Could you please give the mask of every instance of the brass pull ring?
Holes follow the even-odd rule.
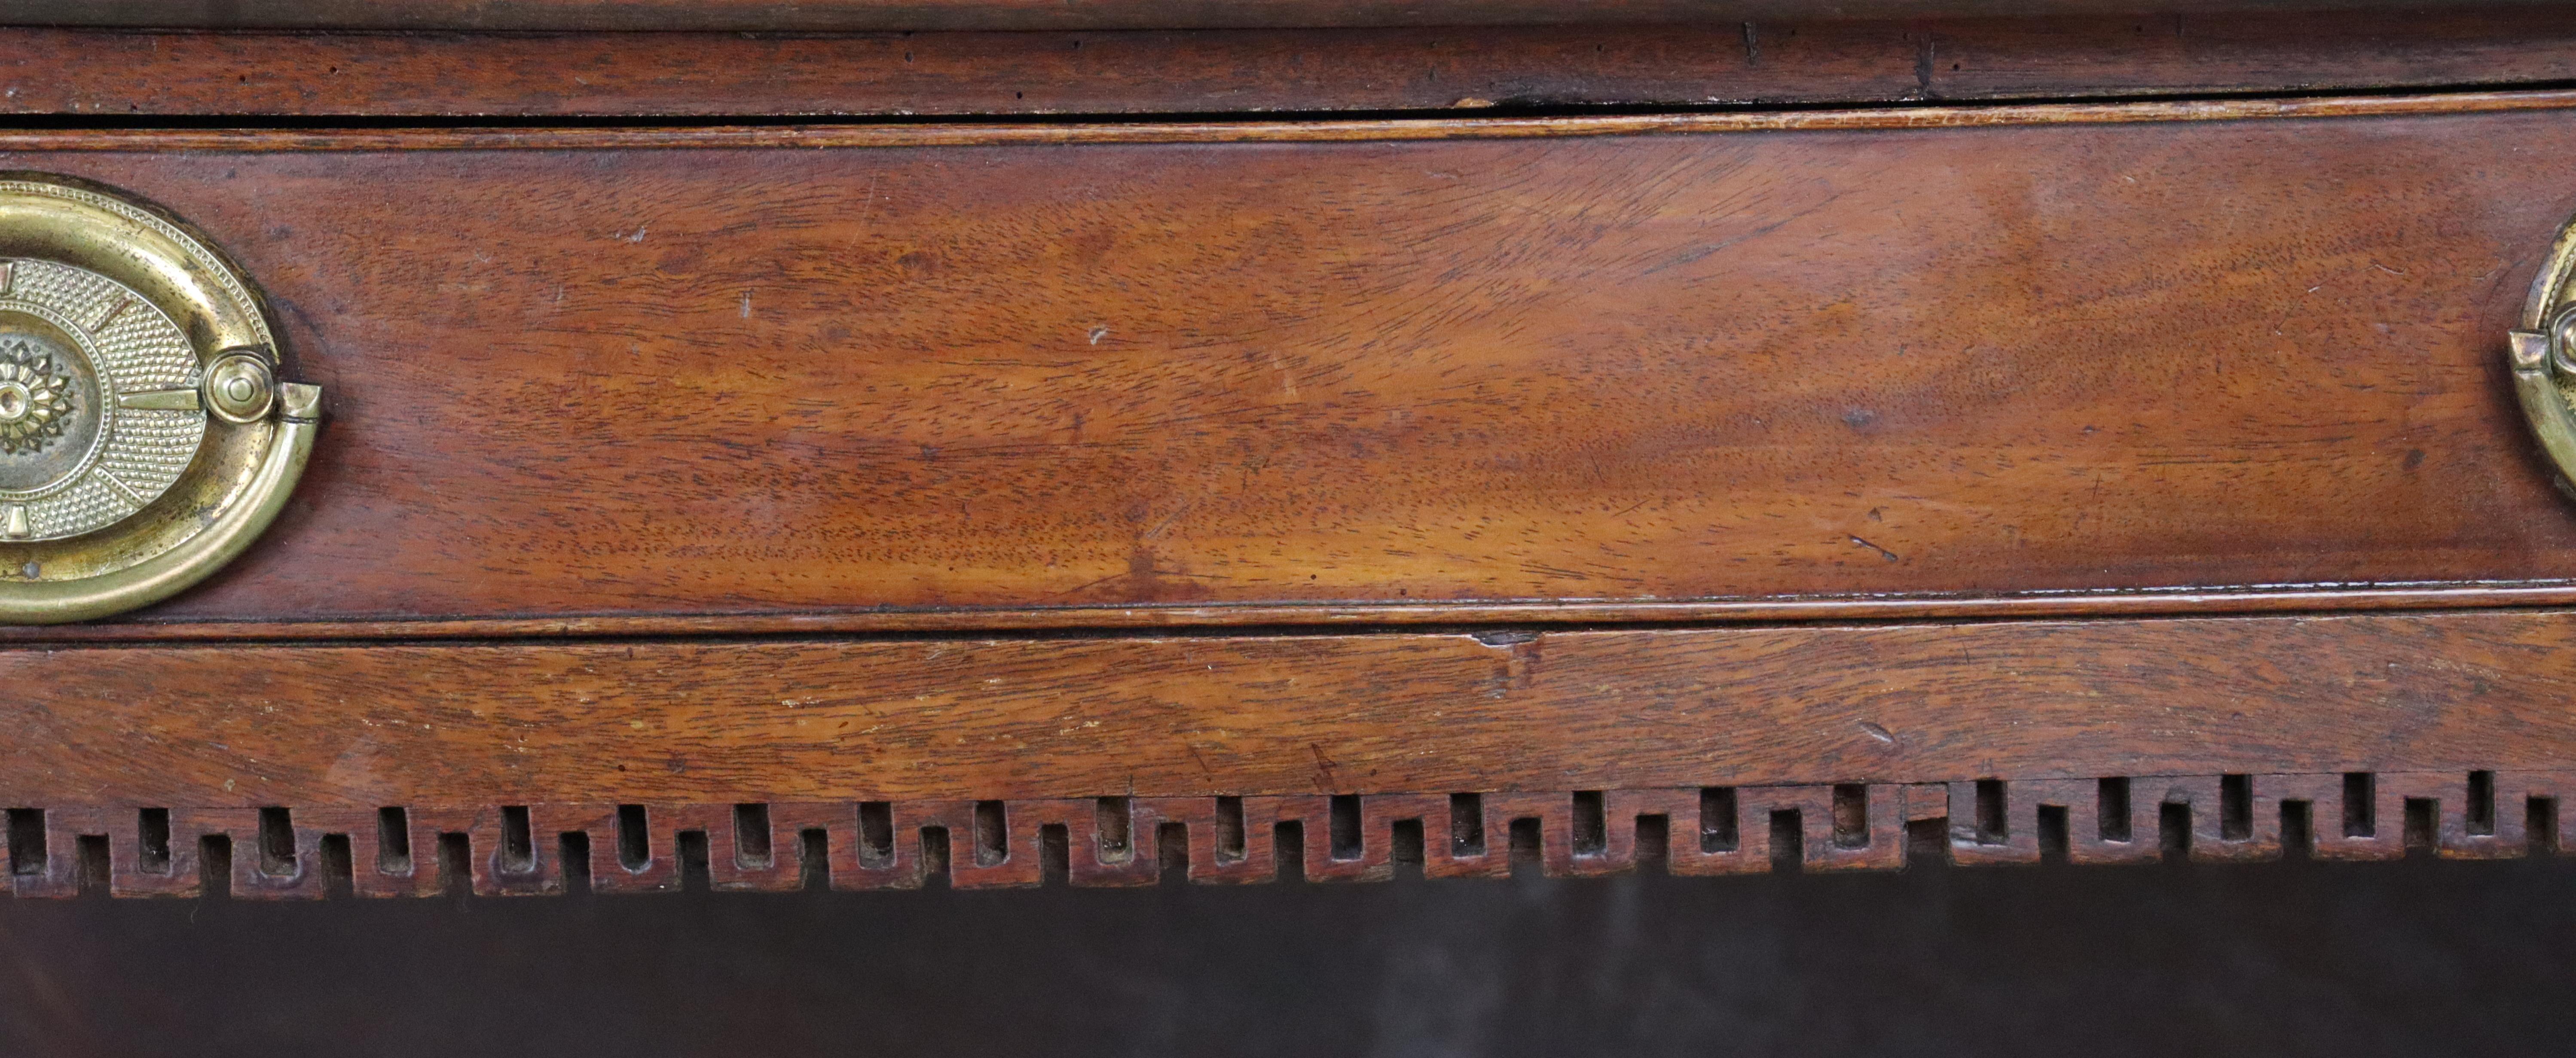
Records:
[[[49,175],[0,174],[0,623],[54,623],[98,618],[161,600],[205,578],[245,550],[282,510],[312,451],[322,394],[316,387],[278,381],[277,346],[260,303],[235,268],[178,222],[150,206],[108,189]]]

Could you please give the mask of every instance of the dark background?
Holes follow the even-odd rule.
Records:
[[[1089,890],[674,895],[265,904],[237,901],[0,900],[0,1052],[11,1056],[158,1055],[1352,1054],[1380,1055],[1775,1054],[2565,1054],[2576,1041],[2576,860],[2457,863],[2418,858],[2396,863],[2114,867],[1915,867],[1902,874],[1464,881]]]

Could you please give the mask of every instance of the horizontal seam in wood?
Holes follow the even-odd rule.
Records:
[[[2117,103],[1891,107],[1782,112],[1531,118],[1479,118],[1062,125],[837,125],[659,128],[545,128],[332,130],[55,130],[0,133],[0,151],[228,151],[232,152],[634,149],[824,149],[1185,143],[1317,143],[1818,131],[1878,131],[2298,118],[2348,118],[2564,109],[2576,105],[2576,90],[2548,90],[2279,99],[2263,98]]]

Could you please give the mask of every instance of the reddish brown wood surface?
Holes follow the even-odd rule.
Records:
[[[186,618],[378,618],[1232,602],[1646,600],[2350,582],[2519,582],[2576,577],[2576,521],[2530,455],[2493,353],[2537,250],[2576,204],[2566,110],[2387,118],[1430,142],[845,149],[449,149],[403,152],[18,152],[4,163],[124,184],[197,222],[269,287],[299,370],[332,393],[328,432],[295,511],[221,581],[161,611]],[[2515,165],[2482,165],[2487,144],[2523,144]]]
[[[1414,634],[1095,639],[337,646],[148,646],[0,651],[0,673],[16,688],[0,744],[0,804],[369,808],[381,805],[795,801],[1544,791],[2191,774],[2564,769],[2576,756],[2575,677],[2564,660],[2576,643],[2576,614],[2537,612],[1587,632],[1495,637]]]
[[[1848,102],[2518,84],[2576,78],[2576,22],[2559,9],[2512,8],[2432,14],[2256,14],[2190,17],[1256,31],[902,34],[814,36],[694,33],[558,34],[179,33],[50,29],[0,29],[0,113],[81,115],[186,114],[293,116],[1019,114],[1466,109],[1604,104],[1694,106],[1717,103]]]
[[[1337,604],[1714,603],[2311,585],[2563,586],[2576,575],[2576,512],[2551,488],[2507,393],[2497,349],[2539,252],[2576,205],[2576,126],[2554,97],[2408,101],[2403,117],[2045,125],[2263,109],[2229,105],[1442,124],[1118,129],[304,134],[18,134],[3,165],[99,178],[158,200],[201,226],[267,287],[297,372],[329,390],[327,431],[295,507],[251,555],[158,617],[243,621],[1046,609],[1073,624],[1148,606],[1296,608],[1321,621]],[[1949,118],[2004,127],[1878,128]]]
[[[1778,19],[2125,14],[2137,8],[2134,0],[1698,0],[1412,0],[1400,4],[1356,0],[1129,0],[1076,4],[1047,0],[423,0],[270,0],[249,5],[231,0],[19,0],[1,17],[14,24],[303,29],[714,30],[718,31],[1156,29],[1238,27],[1540,25]],[[2388,0],[2161,0],[2158,10],[2216,12],[2421,9],[2429,5]]]

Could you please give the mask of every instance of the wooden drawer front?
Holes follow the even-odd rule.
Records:
[[[2576,206],[2576,115],[2541,95],[2313,104],[1929,111],[1853,116],[1186,128],[17,134],[0,166],[95,178],[158,201],[196,224],[267,288],[293,368],[330,393],[324,436],[294,511],[217,580],[143,617],[180,623],[565,618],[902,626],[1706,613],[2363,603],[2552,597],[2576,576],[2576,511],[2555,491],[2513,404],[2499,348],[2543,250]]]

